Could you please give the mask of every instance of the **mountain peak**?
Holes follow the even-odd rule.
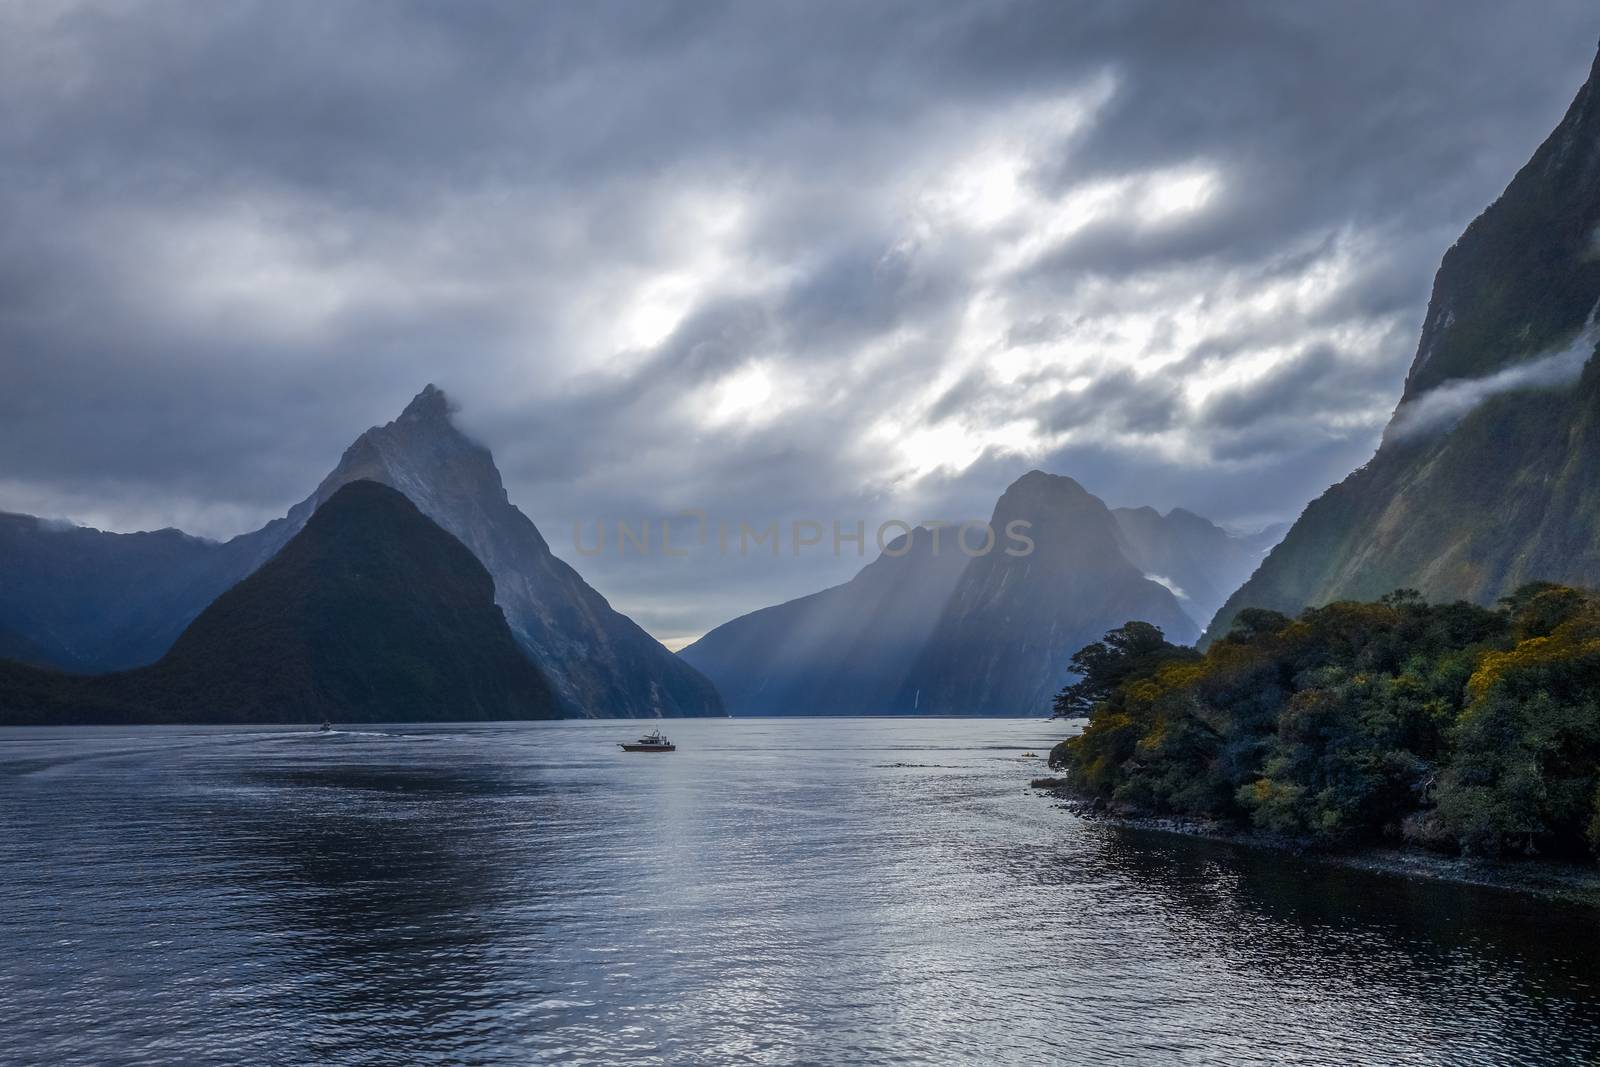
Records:
[[[455,407],[445,393],[434,384],[428,383],[410,402],[400,416],[401,420],[420,421],[449,421]]]
[[[1018,494],[1033,496],[1055,493],[1066,493],[1071,495],[1087,497],[1091,495],[1080,483],[1068,476],[1051,474],[1038,469],[1032,469],[1014,481],[1005,491],[1005,495]]]
[[[1168,522],[1178,524],[1199,531],[1208,531],[1215,530],[1220,533],[1224,532],[1214,522],[1199,514],[1182,507],[1173,507],[1165,517]]]
[[[439,387],[429,383],[394,421],[363,432],[319,488],[315,499],[325,499],[346,483],[365,478],[398,489],[428,518],[462,542],[486,566],[495,584],[495,598],[520,646],[542,668],[571,711],[599,717],[621,714],[636,716],[722,714],[721,704],[711,684],[611,606],[569,566],[554,556],[536,526],[511,503],[489,449],[460,430],[453,421],[455,406]]]

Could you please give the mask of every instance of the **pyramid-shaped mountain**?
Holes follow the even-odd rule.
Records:
[[[492,574],[497,601],[518,643],[554,686],[569,714],[594,717],[642,717],[722,714],[721,700],[710,682],[620,613],[552,552],[534,524],[510,502],[490,452],[455,427],[446,395],[429,384],[392,423],[363,432],[313,494],[261,529],[218,544],[170,530],[138,535],[66,528],[27,516],[0,515],[0,637],[30,662],[79,671],[117,670],[150,663],[166,652],[178,635],[210,602],[272,558],[340,487],[357,480],[372,480],[401,491],[427,516],[466,545]]]
[[[1132,619],[1159,625],[1172,641],[1192,642],[1199,632],[1170,590],[1148,578],[1127,557],[1117,521],[1106,505],[1071,478],[1032,470],[1010,486],[996,504],[989,526],[1002,536],[1012,522],[1025,522],[1033,550],[1014,554],[1000,548],[972,559],[956,584],[927,643],[911,669],[897,703],[901,709],[926,714],[986,714],[1026,716],[1047,713],[1052,697],[1071,678],[1067,667],[1072,653]]]
[[[494,583],[488,572],[464,545],[422,514],[403,494],[371,481],[357,480],[333,492],[278,554],[206,608],[156,664],[126,672],[88,676],[62,674],[14,664],[0,664],[0,722],[192,722],[223,723],[433,721],[553,718],[562,707],[551,685],[517,645],[494,598]]]
[[[389,424],[368,430],[353,443],[313,496],[291,511],[285,523],[293,527],[302,513],[350,481],[369,478],[400,490],[434,521],[461,540],[488,569],[495,581],[495,597],[520,645],[549,678],[573,714],[590,717],[649,717],[723,714],[722,702],[711,682],[669,652],[628,617],[616,611],[567,564],[555,556],[532,521],[510,502],[490,452],[454,426],[446,394],[430,384]]]
[[[965,551],[956,529],[917,529],[893,543],[848,583],[733,619],[679,653],[716,682],[734,715],[927,714],[1043,715],[1056,691],[1068,680],[1071,654],[1132,619],[1154,622],[1176,641],[1191,641],[1199,630],[1171,590],[1151,578],[1130,558],[1131,542],[1107,506],[1071,479],[1034,471],[1020,478],[999,498],[990,523],[996,539],[987,552],[977,550],[984,538],[969,538]],[[1180,557],[1199,586],[1233,563],[1231,547],[1208,564],[1200,557],[1214,539],[1177,537],[1194,525],[1182,514],[1170,524],[1153,512],[1155,523],[1142,547],[1169,561]]]

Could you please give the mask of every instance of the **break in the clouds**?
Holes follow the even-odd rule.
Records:
[[[255,526],[305,494],[360,429],[389,419],[428,380],[456,395],[465,425],[495,450],[514,500],[616,605],[668,640],[845,576],[862,561],[825,552],[779,558],[575,556],[573,523],[668,516],[690,507],[736,521],[984,517],[1004,484],[1033,465],[1072,475],[1113,504],[1181,505],[1228,523],[1284,519],[1370,454],[1396,403],[1438,257],[1556,123],[1589,64],[1600,21],[1588,2],[1505,3],[1115,3],[821,4],[37,3],[0,8],[0,506],[125,529],[173,524],[216,537]]]

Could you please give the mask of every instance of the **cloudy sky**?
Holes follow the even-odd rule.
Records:
[[[667,641],[848,576],[863,560],[826,548],[780,559],[576,557],[573,522],[644,520],[695,508],[736,523],[986,517],[999,491],[1031,466],[1071,475],[1112,504],[1182,505],[1241,527],[1287,518],[1369,456],[1396,401],[1440,255],[1553,128],[1593,61],[1600,16],[1589,0],[1295,3],[708,3],[15,3],[0,9],[0,507],[122,530],[169,526],[221,537],[253,528],[307,494],[362,428],[389,420],[430,380],[457,398],[462,423],[494,450],[514,500],[613,602]]]

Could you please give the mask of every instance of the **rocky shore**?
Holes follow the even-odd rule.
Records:
[[[1600,868],[1536,860],[1495,861],[1442,854],[1417,848],[1380,846],[1346,850],[1332,850],[1315,846],[1305,840],[1243,829],[1236,824],[1214,820],[1156,815],[1088,800],[1075,793],[1066,777],[1034,778],[1030,786],[1056,801],[1057,806],[1082,818],[1129,829],[1207,839],[1241,847],[1287,852],[1305,860],[1378,873],[1498,889],[1600,908]]]

